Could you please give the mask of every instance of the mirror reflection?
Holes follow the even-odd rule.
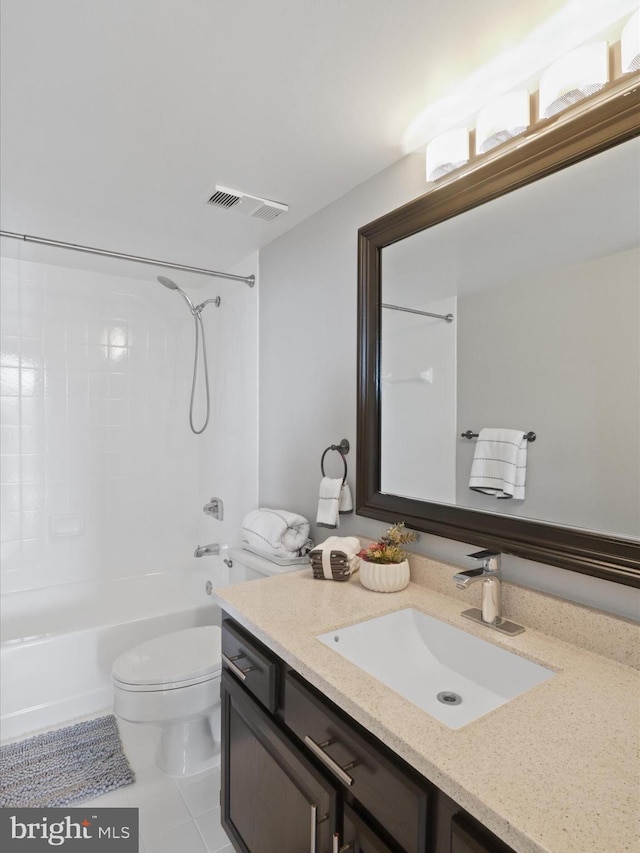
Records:
[[[640,537],[640,212],[636,193],[640,171],[640,140],[634,139],[382,249],[382,286],[380,400],[381,406],[381,492],[564,525],[635,539]],[[471,466],[495,477],[494,453],[497,447],[461,436],[490,428],[536,434],[535,441],[523,441],[519,456],[500,461],[499,474],[515,460],[525,480],[513,498],[470,489]]]

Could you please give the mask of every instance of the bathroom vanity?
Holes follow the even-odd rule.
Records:
[[[399,850],[416,853],[508,853],[508,847],[316,689],[253,636],[225,614],[222,629],[225,672],[222,677],[222,824],[240,850],[259,853],[286,853],[292,851],[387,853]]]
[[[638,625],[506,583],[505,613],[527,627],[523,634],[510,638],[461,617],[475,593],[457,591],[451,579],[457,568],[411,555],[412,584],[394,595],[371,594],[354,578],[345,583],[314,581],[307,570],[218,590],[217,598],[225,613],[223,679],[223,824],[239,850],[332,853],[357,839],[362,851],[515,851],[519,853],[629,853],[637,849],[638,790],[640,786]],[[457,729],[451,729],[322,643],[318,635],[410,607],[554,671],[553,677]],[[312,847],[311,821],[318,832]]]

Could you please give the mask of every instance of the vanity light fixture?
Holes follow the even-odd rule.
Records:
[[[622,31],[621,38],[621,64],[623,73],[627,73],[640,70],[640,9],[629,20]]]
[[[426,181],[434,181],[442,177],[451,171],[458,168],[468,162],[470,154],[469,147],[469,134],[467,128],[458,128],[442,134],[431,140],[426,149]]]
[[[550,118],[563,110],[600,90],[609,81],[609,54],[607,41],[599,41],[582,45],[554,62],[541,76],[539,88],[539,119]]]
[[[528,90],[517,90],[503,96],[484,107],[478,114],[476,121],[476,154],[485,153],[505,141],[523,132],[530,126],[530,99]]]

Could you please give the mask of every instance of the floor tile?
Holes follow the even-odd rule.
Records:
[[[229,846],[229,839],[220,822],[221,814],[220,807],[207,812],[196,819],[196,825],[200,832],[206,844],[208,853],[217,853],[224,848]]]
[[[189,821],[172,829],[160,836],[149,838],[143,835],[143,839],[147,853],[207,853],[207,849],[193,821]]]
[[[220,780],[220,771],[217,769],[193,778],[191,782],[179,785],[179,789],[192,816],[197,817],[219,806]]]

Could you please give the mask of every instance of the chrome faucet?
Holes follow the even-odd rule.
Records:
[[[220,547],[218,543],[214,543],[207,545],[201,546],[197,546],[194,553],[194,557],[198,558],[207,555],[218,555],[220,552]]]
[[[507,634],[514,635],[524,631],[523,627],[502,618],[502,587],[501,554],[488,550],[484,550],[467,555],[482,562],[482,567],[460,572],[453,577],[457,587],[464,590],[477,581],[483,581],[482,592],[481,609],[473,608],[462,613],[463,616]]]

